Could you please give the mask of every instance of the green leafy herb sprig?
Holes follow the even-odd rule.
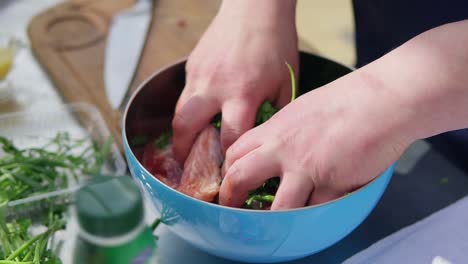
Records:
[[[257,112],[255,122],[255,126],[261,125],[263,123],[267,121],[275,114],[279,111],[279,110],[272,105],[269,101],[264,101]],[[291,102],[296,99],[297,93],[296,84],[296,80],[293,68],[290,64],[286,62],[286,66],[287,66],[291,81],[291,91],[292,89],[291,98]],[[212,124],[214,127],[219,129],[221,128],[221,124],[222,116],[221,114],[217,114],[213,119]]]
[[[170,131],[164,131],[154,142],[154,144],[157,149],[163,149],[168,145],[170,144],[172,136],[172,132]]]
[[[258,111],[256,115],[255,122],[255,126],[256,126],[260,125],[268,120],[278,111],[270,102],[266,101],[264,102],[263,102]],[[221,128],[221,124],[222,116],[221,114],[217,114],[213,119],[212,124],[215,128],[219,129]]]
[[[275,195],[280,183],[280,177],[275,177],[268,180],[260,187],[254,190],[250,191],[247,199],[244,204],[244,208],[255,209],[263,209],[273,203]],[[278,110],[272,106],[269,102],[264,102],[259,110],[257,114],[256,121],[255,125],[259,125],[265,122],[271,118]],[[294,71],[290,64],[286,62],[287,67],[290,75],[292,92],[291,93],[291,102],[295,100],[297,92],[296,85],[296,80],[295,76]]]
[[[110,137],[101,148],[84,139],[75,140],[70,138],[69,133],[58,133],[51,141],[44,146],[39,148],[17,149],[11,141],[4,137],[0,137],[0,145],[4,153],[0,158],[0,204],[37,194],[53,191],[68,186],[68,175],[72,175],[78,181],[78,175],[93,175],[98,174],[109,152],[112,140]],[[73,153],[78,149],[81,153]]]
[[[51,201],[46,200],[49,204],[41,215],[39,223],[45,226],[47,230],[32,237],[30,230],[32,219],[27,217],[22,217],[7,221],[6,214],[8,202],[69,187],[69,176],[73,177],[77,180],[80,175],[94,175],[99,173],[105,160],[109,155],[112,138],[110,138],[100,147],[86,139],[72,139],[68,133],[59,133],[42,147],[21,149],[17,148],[11,141],[4,137],[0,137],[0,146],[3,151],[0,155],[0,264],[30,264],[48,263],[52,264],[61,263],[60,259],[54,254],[48,242],[55,232],[64,228],[65,224],[64,216],[65,206],[57,206]]]
[[[271,205],[273,203],[276,191],[277,191],[280,183],[280,177],[276,177],[268,180],[260,187],[254,190],[249,192],[249,196],[245,202],[244,207],[250,209],[263,209],[267,206]]]

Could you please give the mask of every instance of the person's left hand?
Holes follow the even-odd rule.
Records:
[[[316,204],[335,199],[369,182],[391,165],[402,153],[412,141],[404,130],[407,115],[395,108],[392,99],[381,89],[376,89],[363,82],[356,72],[328,85],[308,93],[289,104],[264,124],[247,132],[228,149],[224,167],[225,174],[220,191],[220,204],[237,207],[242,206],[250,191],[262,185],[269,178],[280,176],[281,182],[272,206],[272,210],[302,207],[307,204]]]

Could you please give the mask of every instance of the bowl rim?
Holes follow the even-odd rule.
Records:
[[[375,182],[381,178],[387,171],[392,170],[392,174],[398,160],[395,161],[377,176],[364,185],[350,192],[332,200],[323,203],[312,205],[303,206],[303,207],[278,210],[265,210],[253,209],[230,207],[197,199],[188,195],[168,186],[150,173],[141,163],[136,157],[129,144],[126,133],[126,123],[128,112],[135,98],[140,92],[154,77],[171,68],[179,65],[187,61],[188,55],[174,62],[163,67],[156,71],[143,81],[139,85],[130,97],[126,104],[124,112],[122,116],[122,136],[124,148],[130,151],[125,151],[125,155],[130,155],[147,174],[152,176],[152,179],[157,181],[165,188],[180,195],[185,198],[204,205],[226,210],[241,212],[272,214],[280,214],[299,211],[306,211],[317,208],[324,207],[342,200],[346,199],[359,193],[370,187]],[[301,51],[299,54],[303,53],[317,57],[337,64],[349,69],[353,72],[355,68],[333,60],[320,55]]]

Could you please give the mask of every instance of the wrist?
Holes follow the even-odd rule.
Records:
[[[363,68],[366,72],[379,82],[374,88],[387,95],[387,101],[392,101],[395,109],[400,116],[404,117],[405,122],[404,131],[411,139],[421,139],[449,131],[468,127],[468,114],[466,114],[468,103],[468,90],[465,85],[468,81],[468,75],[464,72],[468,65],[468,54],[463,43],[468,43],[468,35],[465,31],[468,27],[468,22],[458,22],[430,30],[414,38],[383,57]]]
[[[385,79],[381,76],[373,72],[371,67],[367,67],[357,70],[349,76],[350,80],[345,83],[354,88],[349,90],[353,97],[358,98],[357,104],[354,108],[364,109],[364,111],[359,112],[358,119],[364,128],[363,134],[366,134],[370,142],[382,140],[392,142],[405,147],[419,139],[419,131],[414,130],[414,125],[417,118],[412,104],[405,100],[394,90],[392,86],[387,86]]]
[[[279,29],[284,28],[284,25],[289,25],[292,23],[295,27],[295,18],[296,0],[239,0],[223,0],[218,15],[236,21],[240,24],[245,24],[249,26],[268,29]]]

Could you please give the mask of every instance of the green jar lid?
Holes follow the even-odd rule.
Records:
[[[142,196],[139,189],[130,177],[119,177],[99,176],[92,179],[89,183],[77,192],[75,201],[79,225],[85,231],[90,234],[101,237],[111,237],[126,234],[141,224],[143,220],[144,214]]]

